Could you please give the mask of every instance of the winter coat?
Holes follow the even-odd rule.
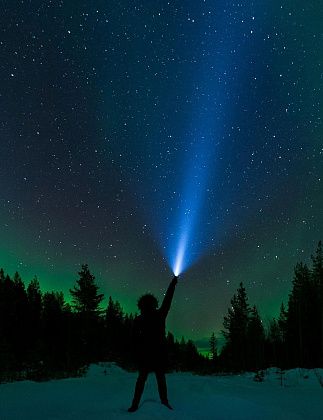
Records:
[[[150,313],[143,313],[135,318],[134,323],[134,352],[137,366],[139,370],[145,369],[151,371],[161,370],[164,371],[167,366],[167,342],[165,332],[165,328],[166,318],[170,308],[174,293],[177,281],[173,279],[168,288],[160,308],[149,312]]]

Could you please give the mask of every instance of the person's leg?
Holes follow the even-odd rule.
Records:
[[[134,395],[131,407],[127,410],[130,412],[136,411],[138,408],[140,401],[148,375],[148,371],[144,370],[140,370],[139,373],[136,383]]]
[[[157,381],[158,388],[160,399],[162,403],[163,404],[169,408],[172,409],[168,401],[166,379],[164,371],[160,370],[156,370],[155,373]]]

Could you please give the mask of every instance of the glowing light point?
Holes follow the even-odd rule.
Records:
[[[182,267],[184,255],[184,249],[181,249],[177,255],[175,262],[175,265],[173,271],[175,276],[178,276],[182,271]]]

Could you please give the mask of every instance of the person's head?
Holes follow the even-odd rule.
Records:
[[[141,296],[138,300],[137,305],[141,313],[147,313],[152,312],[157,309],[158,305],[158,301],[156,297],[153,295],[149,293],[146,294]]]

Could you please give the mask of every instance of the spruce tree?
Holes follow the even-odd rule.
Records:
[[[42,295],[39,282],[36,276],[29,284],[27,288],[28,310],[28,328],[29,342],[30,356],[31,360],[35,361],[39,355],[40,348],[41,328],[42,299]]]
[[[76,312],[80,313],[86,316],[95,316],[99,315],[100,311],[100,303],[102,302],[104,295],[97,292],[99,288],[95,282],[95,276],[91,274],[87,264],[82,265],[82,270],[78,273],[80,278],[76,281],[76,285],[70,291],[72,298],[72,304]]]
[[[288,336],[288,312],[285,308],[285,306],[283,302],[282,301],[280,309],[280,313],[277,322],[279,334],[279,345],[278,343],[279,354],[278,367],[283,368],[285,368],[288,364],[288,344],[287,340]]]
[[[267,344],[267,355],[266,360],[269,366],[276,366],[281,367],[280,362],[281,337],[280,331],[277,320],[274,318],[269,321],[269,325],[266,344]]]
[[[95,284],[95,277],[90,272],[87,264],[85,264],[79,273],[79,277],[74,288],[69,290],[72,296],[72,306],[76,312],[78,329],[77,335],[80,342],[80,357],[84,357],[84,361],[87,362],[97,361],[102,355],[104,344],[104,331],[103,324],[100,317],[101,312],[100,305],[103,299],[104,295],[98,292],[99,287]]]
[[[287,318],[287,338],[288,352],[291,360],[292,366],[308,367],[313,361],[314,351],[317,351],[318,344],[317,342],[318,332],[316,326],[315,328],[313,322],[317,318],[315,314],[315,295],[313,287],[312,276],[311,272],[307,265],[299,262],[295,267],[294,272],[293,287],[289,296]]]
[[[264,350],[265,334],[263,325],[256,306],[253,306],[250,312],[250,316],[248,321],[247,336],[247,345],[248,369],[254,370],[258,370],[264,368]]]
[[[62,292],[45,292],[42,297],[42,329],[43,353],[44,369],[60,369],[64,365],[65,349],[66,344],[64,330],[66,325],[64,315],[65,300]]]
[[[9,276],[5,274],[3,268],[0,271],[0,375],[14,368],[15,363],[11,339],[11,334],[13,322],[13,307],[12,309],[13,291],[12,282]]]
[[[106,320],[107,326],[114,326],[114,324],[116,328],[119,327],[123,320],[124,315],[123,310],[119,302],[118,301],[114,302],[111,296],[109,296],[108,305],[106,311]]]
[[[223,333],[226,340],[224,351],[228,359],[227,362],[232,369],[237,371],[246,369],[247,361],[247,332],[250,310],[248,302],[247,294],[242,282],[241,282],[236,293],[231,300],[231,306],[228,310],[228,314],[224,317],[224,321],[223,323],[224,329]]]
[[[287,324],[288,312],[286,311],[284,303],[282,302],[281,304],[279,317],[277,322],[278,322],[279,331],[280,335],[280,339],[282,343],[286,343],[287,333]]]
[[[42,293],[41,293],[39,281],[38,280],[36,275],[31,282],[29,284],[27,288],[27,294],[28,302],[33,312],[33,322],[38,322],[36,320],[40,318],[41,313],[42,301]]]
[[[215,335],[214,331],[211,335],[209,342],[210,352],[210,356],[213,363],[215,363],[217,358],[217,340],[215,336]]]
[[[1,267],[0,272],[0,351],[2,346],[2,341],[4,341],[5,329],[5,318],[6,320],[5,307],[6,298],[5,293],[5,274],[3,269]]]
[[[315,322],[317,330],[318,340],[318,358],[317,362],[323,367],[323,258],[322,243],[323,242],[319,241],[315,254],[312,258],[312,274],[315,291],[314,301],[312,302],[316,307],[316,318]]]
[[[13,352],[15,355],[16,360],[18,369],[22,366],[24,357],[25,357],[25,352],[28,345],[28,302],[27,295],[24,283],[18,272],[15,272],[11,287],[12,287],[12,299],[11,303],[12,319],[10,327],[10,333]]]
[[[111,296],[110,296],[108,301],[108,305],[106,311],[105,318],[107,341],[107,346],[111,353],[109,354],[115,355],[118,353],[125,351],[126,341],[127,337],[125,336],[124,325],[124,315],[122,307],[118,301],[114,302]]]

